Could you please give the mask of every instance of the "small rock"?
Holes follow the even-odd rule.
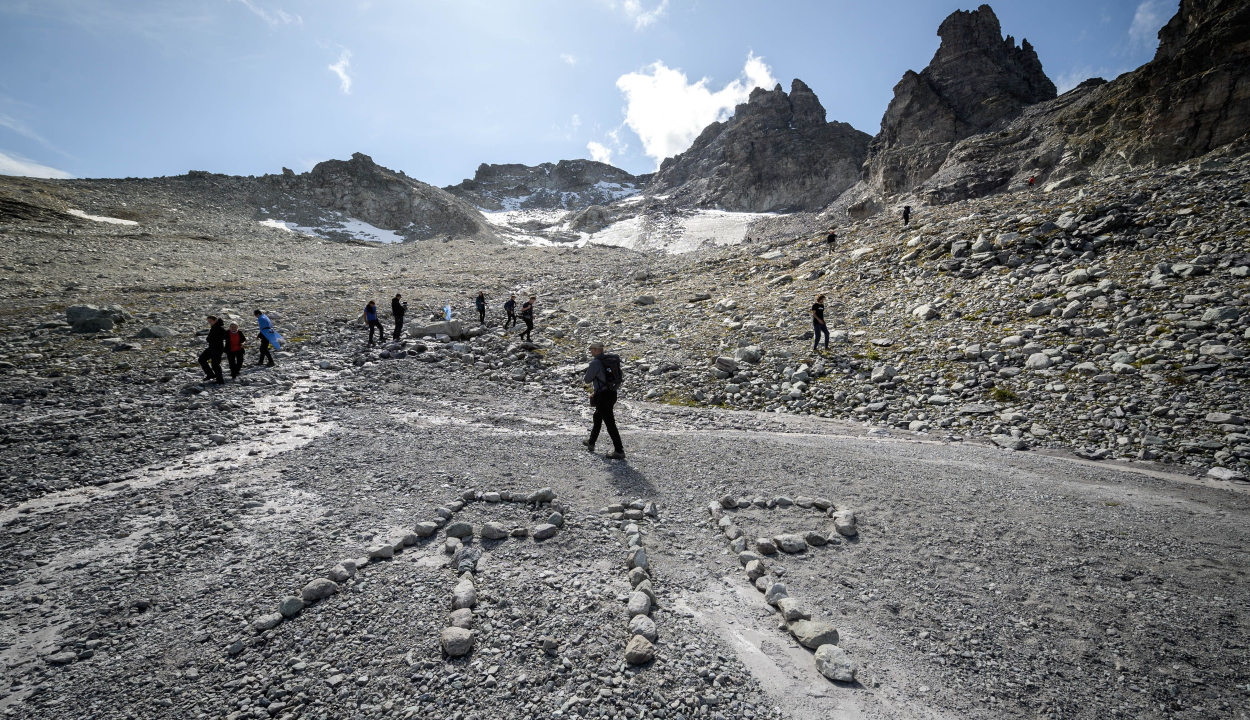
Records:
[[[803,620],[810,620],[810,613],[801,606],[798,600],[786,597],[778,601],[777,606],[781,613],[783,618],[788,622]]]
[[[826,537],[820,533],[815,531],[810,531],[804,535],[804,539],[808,545],[815,547],[823,546],[829,543]]]
[[[487,522],[480,528],[480,537],[484,540],[501,540],[507,538],[509,534],[507,529],[501,523],[495,522]]]
[[[558,528],[562,528],[564,525],[564,517],[562,513],[558,512],[553,512],[548,519],[548,524],[552,525]]]
[[[287,596],[281,600],[278,606],[278,611],[284,618],[291,618],[299,614],[305,606],[304,602],[301,598],[293,596]]]
[[[458,627],[468,630],[472,630],[473,614],[473,610],[466,608],[461,608],[453,611],[449,617],[449,625],[453,627]]]
[[[547,523],[535,526],[532,533],[535,540],[539,541],[549,539],[556,536],[560,529],[554,524]]]
[[[835,528],[838,533],[846,537],[853,537],[858,534],[857,525],[857,518],[855,512],[851,510],[842,510],[834,513],[833,518]]]
[[[789,624],[789,630],[801,644],[810,649],[818,649],[821,645],[832,644],[836,645],[839,640],[838,630],[830,624],[818,621],[806,620],[797,620]]]
[[[751,560],[746,566],[745,570],[748,578],[753,582],[757,579],[767,574],[767,570],[762,560]]]
[[[649,566],[645,549],[640,547],[628,551],[626,562],[627,568],[638,568],[649,572]]]
[[[643,665],[651,661],[654,657],[655,648],[653,644],[641,634],[637,634],[632,637],[626,647],[625,654],[625,658],[628,663],[632,665]]]
[[[327,578],[318,578],[310,582],[302,589],[301,594],[302,599],[306,602],[313,602],[331,596],[337,591],[338,587],[337,583]]]
[[[840,682],[854,682],[857,672],[857,666],[849,657],[844,650],[835,644],[826,644],[817,648],[814,657],[817,670],[828,679]]]
[[[630,618],[639,615],[649,615],[651,607],[651,599],[644,593],[635,591],[630,593],[627,605],[627,612]]]
[[[806,551],[808,545],[802,536],[795,534],[785,534],[772,537],[773,541],[781,551],[792,554]]]
[[[477,603],[476,590],[472,582],[467,580],[462,580],[454,587],[453,594],[452,608],[455,610],[474,607]]]
[[[436,532],[439,526],[432,522],[419,522],[414,527],[414,533],[422,538],[429,537]]]
[[[776,544],[771,538],[758,538],[756,542],[756,547],[758,552],[763,555],[775,555],[778,551]]]
[[[252,627],[259,631],[263,631],[270,630],[276,627],[283,621],[284,617],[281,613],[272,613],[258,617],[252,621]]]
[[[783,598],[789,597],[785,583],[774,582],[769,585],[764,598],[767,603],[775,606]]]
[[[440,640],[443,651],[450,657],[460,657],[468,654],[472,649],[474,636],[470,630],[459,627],[448,627],[443,630],[440,636]]]
[[[367,556],[371,559],[389,559],[394,557],[394,549],[393,545],[387,544],[372,546],[367,550]]]
[[[636,615],[630,620],[629,627],[630,633],[634,635],[640,635],[652,643],[656,642],[658,638],[658,632],[656,624],[651,618],[646,615]]]
[[[636,567],[629,571],[628,577],[632,588],[637,586],[637,585],[645,580],[649,580],[649,575],[646,570]]]
[[[473,528],[470,523],[462,521],[457,521],[448,525],[445,532],[449,538],[454,538],[461,539],[469,537],[473,535]]]

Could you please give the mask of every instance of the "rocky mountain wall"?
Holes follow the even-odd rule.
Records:
[[[445,187],[446,191],[481,209],[489,211],[545,209],[581,210],[593,205],[603,205],[640,193],[648,176],[635,176],[609,164],[583,159],[575,159],[530,166],[519,164],[481,164],[472,179],[467,179],[456,185]]]
[[[1095,78],[1053,100],[1030,107],[1000,131],[966,138],[951,150],[941,169],[916,192],[930,203],[948,202],[1024,186],[1029,177],[1036,176],[1040,187],[1054,189],[1133,169],[1159,167],[1202,155],[1250,132],[1250,3],[1245,0],[1185,0],[1169,23],[1159,32],[1160,44],[1153,61],[1108,83]]]
[[[870,136],[842,122],[826,122],[826,112],[814,92],[800,80],[794,79],[789,95],[778,85],[773,90],[753,89],[747,103],[738,105],[729,120],[709,124],[686,152],[665,160],[647,190],[650,195],[672,195],[675,202],[690,206],[754,212],[812,210],[824,207],[857,181]]]
[[[999,20],[987,4],[974,11],[956,11],[946,18],[937,31],[942,41],[930,64],[919,73],[908,71],[895,87],[895,94],[883,118],[880,133],[871,141],[864,169],[865,186],[860,193],[879,198],[908,192],[937,172],[956,142],[991,130],[1017,116],[1027,106],[1056,97],[1055,85],[1048,79],[1032,46],[1025,40],[1017,47],[1012,36],[1002,37]]]

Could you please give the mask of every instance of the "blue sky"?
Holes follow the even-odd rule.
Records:
[[[726,113],[758,82],[804,80],[818,94],[829,116],[874,135],[897,82],[906,69],[922,70],[938,46],[937,26],[949,12],[976,6],[936,0],[815,1],[659,0],[0,0],[0,173],[86,177],[171,176],[193,169],[244,175],[307,170],[320,160],[364,152],[380,163],[441,187],[471,176],[479,162],[535,164],[565,158],[598,157],[635,173],[652,171],[663,156],[682,150],[705,123]],[[1175,11],[1176,1],[1033,0],[992,3],[1006,34],[1029,39],[1061,91],[1092,75],[1110,79],[1151,59],[1158,29]]]

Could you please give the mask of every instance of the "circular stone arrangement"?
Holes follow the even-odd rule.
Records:
[[[765,601],[779,612],[784,628],[803,646],[813,650],[816,668],[826,678],[840,682],[853,682],[857,673],[857,665],[839,645],[839,632],[832,624],[812,619],[810,612],[797,600],[789,597],[785,584],[772,579],[765,558],[779,552],[792,554],[806,552],[808,548],[841,543],[842,537],[851,538],[858,536],[857,519],[853,510],[836,508],[832,502],[822,498],[799,497],[793,500],[787,496],[740,498],[727,495],[716,502],[710,502],[707,507],[738,558],[749,581],[765,595]],[[757,538],[752,551],[743,532],[725,512],[751,508],[770,509],[793,507],[813,509],[833,519],[835,535],[827,535],[817,530],[802,534],[786,534]]]
[[[646,518],[658,518],[658,509],[655,503],[639,499],[626,504],[615,504],[604,508],[602,512],[608,516],[608,521],[624,532],[627,546],[625,563],[631,589],[627,600],[630,640],[625,647],[625,661],[632,665],[645,665],[654,658],[658,634],[657,626],[651,616],[651,610],[658,603],[652,582],[651,569],[643,542],[643,533],[638,523],[646,522]]]

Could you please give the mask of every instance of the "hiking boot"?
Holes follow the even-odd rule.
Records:
[[[622,451],[613,451],[605,456],[609,459],[617,459],[621,460],[625,459],[625,453]]]

